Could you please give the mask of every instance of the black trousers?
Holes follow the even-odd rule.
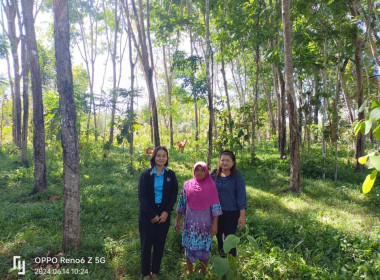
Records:
[[[223,242],[228,235],[237,233],[236,232],[237,227],[238,223],[238,220],[240,216],[240,211],[223,211],[223,215],[219,216],[218,221],[218,231],[216,236],[217,238],[218,245],[218,249],[220,253],[223,257],[224,254],[223,247]],[[236,257],[236,248],[234,248],[230,250],[229,254],[230,254]]]
[[[149,219],[140,216],[139,221],[139,225],[141,248],[141,267],[142,275],[149,275],[151,272],[157,274],[159,273],[162,258],[165,245],[166,239],[170,224],[170,214],[165,223],[159,224],[157,223],[153,225]],[[153,258],[152,255],[152,247],[153,249]]]

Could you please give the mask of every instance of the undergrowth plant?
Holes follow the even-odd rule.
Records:
[[[227,236],[223,243],[223,252],[224,252],[223,256],[212,256],[210,260],[212,264],[213,270],[217,276],[221,277],[226,280],[234,280],[237,276],[237,272],[239,268],[239,261],[238,257],[234,257],[233,255],[229,254],[230,250],[237,247],[242,239],[247,239],[256,251],[259,249],[259,245],[253,236],[249,235],[249,228],[250,227],[246,226],[245,234],[241,238],[234,234],[231,234]]]

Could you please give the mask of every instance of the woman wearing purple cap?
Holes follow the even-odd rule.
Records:
[[[178,214],[175,229],[177,233],[180,231],[180,221],[183,214],[185,214],[183,225],[182,244],[185,249],[187,268],[187,273],[189,274],[194,272],[193,264],[199,259],[201,263],[201,271],[205,274],[209,258],[209,253],[211,249],[212,237],[216,235],[218,226],[218,216],[222,214],[217,191],[214,181],[210,175],[206,163],[202,162],[197,162],[194,166],[193,179],[185,182],[184,186],[182,190],[177,208]]]

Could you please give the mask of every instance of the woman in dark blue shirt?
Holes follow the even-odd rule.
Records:
[[[237,172],[235,155],[230,151],[223,151],[220,155],[219,165],[217,169],[213,171],[211,175],[214,179],[218,192],[220,202],[223,213],[223,215],[219,216],[217,239],[219,252],[223,254],[223,242],[226,237],[231,234],[235,234],[238,225],[241,230],[245,227],[245,215],[247,203],[246,202],[246,191],[244,178],[238,170]],[[236,249],[234,248],[229,253],[236,257]]]
[[[165,147],[159,146],[154,149],[151,161],[151,168],[146,170],[141,174],[138,187],[139,207],[139,226],[141,246],[141,265],[143,279],[158,278],[162,256],[170,223],[170,215],[177,198],[178,188],[178,184],[175,172],[167,168],[168,164],[168,152]],[[153,247],[153,257],[151,261],[152,249]]]

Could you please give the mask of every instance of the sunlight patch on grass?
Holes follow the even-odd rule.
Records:
[[[312,209],[314,205],[310,205],[307,201],[305,201],[302,199],[295,197],[289,198],[291,197],[285,197],[281,200],[283,203],[284,207],[290,211],[291,212],[297,212],[308,211]]]

